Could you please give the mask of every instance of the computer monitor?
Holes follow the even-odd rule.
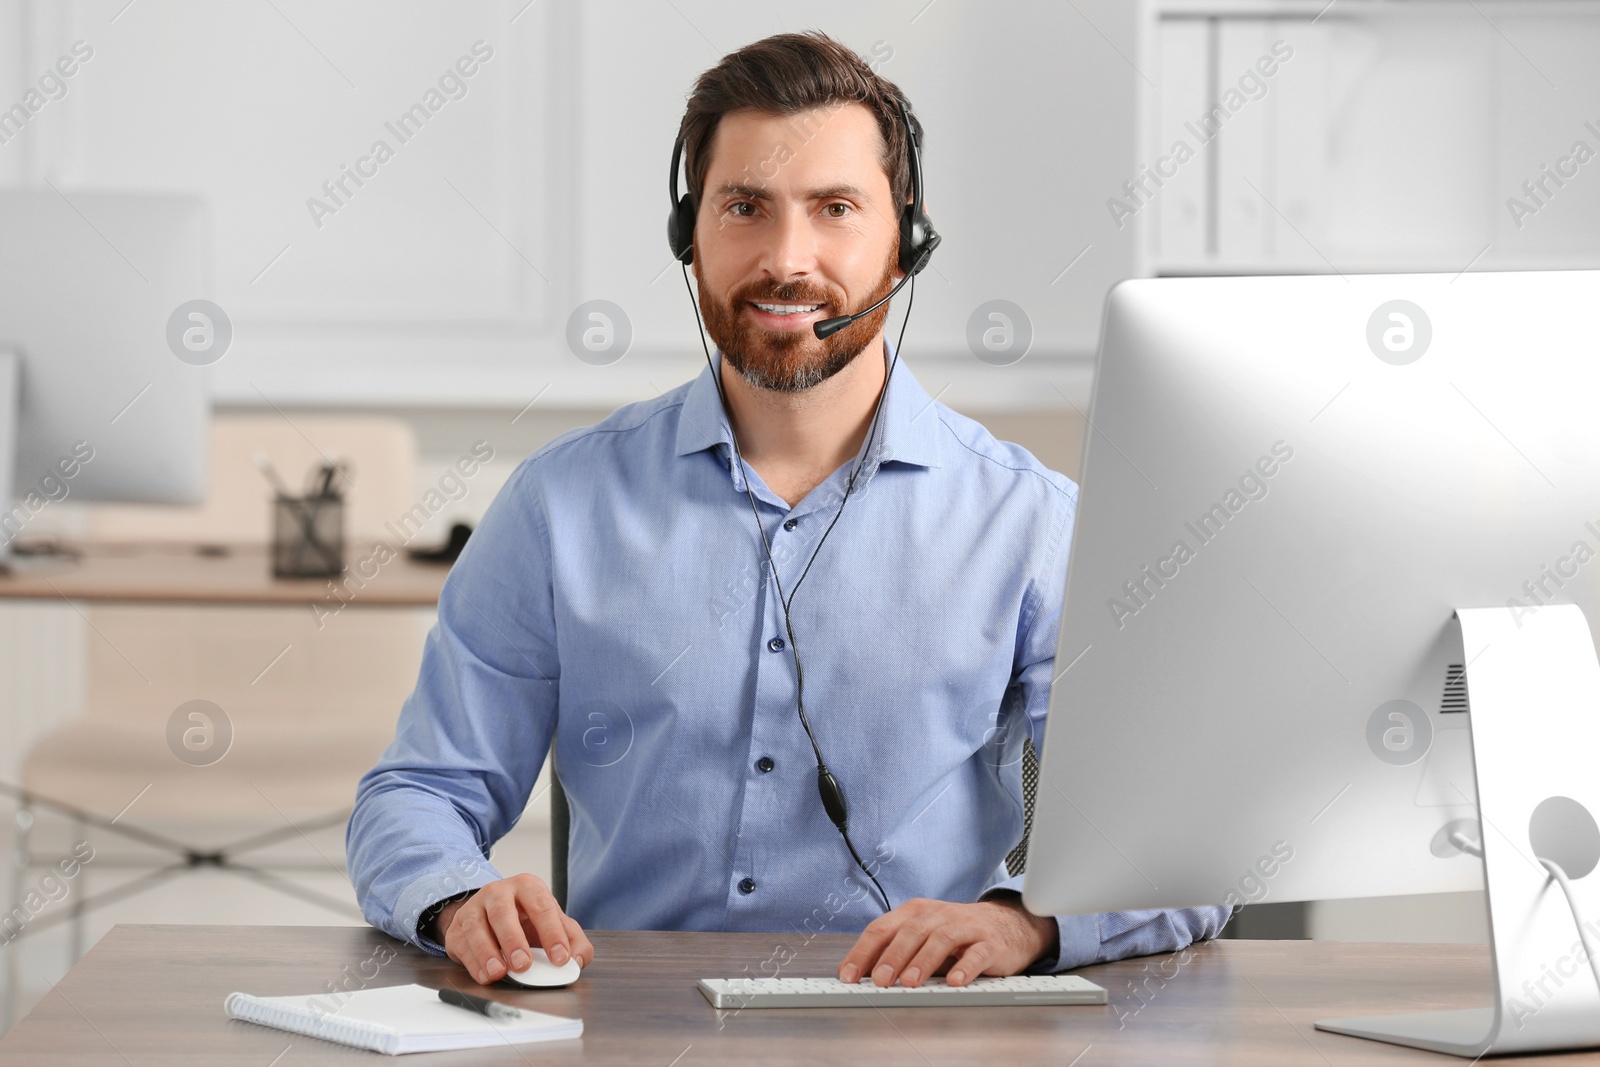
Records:
[[[1600,667],[1594,648],[1600,609],[1600,271],[1132,280],[1116,286],[1106,304],[1023,900],[1037,914],[1474,890],[1487,884],[1497,997],[1492,1008],[1318,1024],[1328,1029],[1465,1055],[1600,1044],[1600,982],[1583,960],[1600,939],[1581,930],[1544,860],[1569,874],[1577,913],[1600,925],[1600,838],[1593,813],[1600,813]],[[1547,976],[1560,959],[1571,973],[1557,986]]]
[[[179,359],[168,343],[169,321],[181,305],[206,296],[206,228],[203,202],[191,196],[138,193],[103,193],[49,188],[0,190],[0,354],[0,379],[15,378],[14,398],[0,406],[0,564],[37,514],[62,499],[168,503],[199,503],[206,488],[209,405],[203,361]]]

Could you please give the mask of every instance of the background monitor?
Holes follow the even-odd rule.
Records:
[[[0,524],[0,556],[23,531],[31,514],[18,515],[13,499],[72,499],[190,504],[202,500],[206,486],[209,407],[202,364],[179,359],[168,343],[169,320],[180,305],[206,295],[206,214],[199,198],[176,195],[59,190],[0,190],[0,350],[16,356],[16,403],[0,412],[0,435],[14,436],[15,460],[0,477],[12,476],[10,494],[0,493],[12,521]]]

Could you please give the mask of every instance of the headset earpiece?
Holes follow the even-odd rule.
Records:
[[[925,267],[942,238],[934,229],[924,209],[920,150],[907,106],[903,100],[896,100],[906,129],[908,162],[910,166],[912,185],[912,202],[903,207],[900,219],[899,267],[905,275],[915,275]]]
[[[675,257],[685,265],[691,265],[693,260],[693,231],[695,223],[696,209],[690,192],[679,196],[677,191],[680,162],[684,145],[681,132],[674,144],[669,191],[673,204],[668,223],[669,246]]]
[[[908,203],[903,210],[900,223],[899,268],[905,275],[913,275],[921,271],[928,263],[934,249],[942,238],[933,230],[927,216]]]

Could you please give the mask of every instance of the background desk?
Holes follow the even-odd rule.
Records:
[[[114,546],[86,544],[79,559],[40,557],[17,560],[17,569],[0,575],[0,599],[67,599],[98,602],[269,605],[325,603],[337,608],[327,591],[328,578],[278,579],[271,576],[267,549],[260,545],[231,545],[224,556],[202,555],[195,544]],[[371,606],[433,606],[450,567],[442,564],[413,562],[399,549],[396,556],[377,568],[377,578],[367,583],[351,604]],[[345,556],[352,567],[368,553],[350,545]]]
[[[304,902],[332,909],[342,922],[359,921],[335,843],[358,778],[381,753],[417,673],[424,624],[450,568],[395,556],[345,601],[330,593],[327,579],[273,579],[265,545],[230,545],[225,555],[201,555],[195,543],[82,544],[82,558],[30,557],[0,576],[0,602],[15,604],[0,621],[0,690],[0,792],[15,795],[17,788],[99,818],[91,840],[112,850],[103,863],[157,871],[190,851],[225,855],[231,865],[270,873],[277,881],[246,875],[270,891],[293,879],[290,896],[264,900],[258,890],[208,902],[193,880],[148,882],[177,897],[160,916],[191,916],[217,922],[312,922]],[[95,890],[74,886],[74,898],[1,950],[0,1033],[11,1020],[13,999],[42,993],[45,974],[54,975],[108,924],[72,907],[117,902],[130,873],[91,873]],[[201,777],[169,752],[164,727],[174,709],[199,696],[220,706],[245,740]],[[0,829],[0,902],[12,905],[11,859],[23,850],[45,865],[64,855],[51,818],[44,837]],[[236,847],[264,834],[293,826],[300,840],[324,827],[322,841],[294,855]],[[184,846],[128,853],[118,832],[134,823]],[[32,947],[34,935],[70,918],[72,935],[63,947]],[[544,808],[523,832],[536,837],[522,852],[549,856]],[[345,558],[358,563],[369,550],[352,542]],[[0,798],[0,817],[11,824],[10,795]],[[130,817],[106,829],[135,801]]]
[[[756,973],[781,942],[798,952],[785,976],[828,976],[855,938],[849,935],[716,934],[594,931],[597,960],[573,988],[550,991],[492,991],[497,1000],[585,1020],[582,1040],[405,1058],[403,1063],[540,1064],[595,1063],[685,1067],[709,1063],[754,1067],[845,1062],[935,1067],[992,1063],[1009,1067],[1186,1064],[1275,1067],[1291,1064],[1465,1064],[1464,1060],[1314,1031],[1313,1021],[1323,1017],[1478,1006],[1488,997],[1486,948],[1470,946],[1214,940],[1188,955],[1149,957],[1086,969],[1085,974],[1111,991],[1110,1006],[921,1009],[713,1010],[694,986],[698,978]],[[95,946],[0,1044],[0,1065],[247,1065],[255,1067],[389,1062],[370,1054],[229,1019],[222,1012],[224,996],[235,989],[262,995],[309,994],[357,969],[382,944],[398,951],[369,984],[475,987],[456,964],[397,943],[369,927],[118,926]],[[1600,1064],[1599,1052],[1494,1063]]]

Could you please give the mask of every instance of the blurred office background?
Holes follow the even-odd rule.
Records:
[[[983,5],[963,0],[785,5],[709,0],[339,0],[0,0],[0,190],[44,191],[73,210],[58,238],[140,273],[92,206],[96,193],[181,193],[199,197],[206,214],[203,291],[231,320],[234,338],[223,359],[197,369],[212,400],[227,498],[198,508],[57,501],[30,519],[17,544],[265,541],[267,485],[238,454],[251,426],[278,437],[285,475],[296,481],[336,437],[386,475],[363,503],[371,536],[424,500],[484,441],[493,457],[425,508],[413,544],[443,542],[453,522],[475,522],[519,459],[556,435],[692,378],[704,362],[681,277],[664,241],[665,180],[674,134],[693,78],[727,52],[776,31],[825,28],[907,91],[925,127],[926,198],[945,243],[922,276],[903,356],[931,394],[1076,477],[1101,308],[1108,288],[1124,277],[1202,273],[1450,271],[1600,266],[1600,3],[1583,0],[1083,0]],[[206,699],[267,732],[312,775],[320,752],[379,750],[413,676],[431,614],[425,606],[340,617],[329,627],[303,607],[96,607],[62,600],[0,603],[0,781],[17,783],[29,758],[90,781],[119,709]],[[19,1011],[35,1001],[114,922],[347,923],[358,918],[343,870],[342,825],[307,830],[260,788],[229,805],[162,805],[155,784],[120,815],[129,824],[212,842],[278,820],[282,886],[203,866],[151,888],[6,943]],[[1429,941],[1483,939],[1482,899],[1469,895],[1257,907],[1238,926],[1245,934]],[[549,873],[549,797],[542,789],[493,859],[502,869]],[[580,305],[611,302],[609,328],[631,338],[621,358],[580,357],[569,340]],[[141,870],[89,862],[49,913],[66,919],[76,898],[133,884]],[[0,343],[9,305],[42,299],[62,319],[96,315],[93,293],[0,291]],[[44,810],[26,828],[34,855],[67,855],[83,828]],[[98,857],[161,850],[92,831]],[[347,796],[355,780],[336,776],[314,788]],[[339,732],[341,710],[360,705],[359,724]],[[984,348],[983,333],[998,324],[1005,341]],[[427,117],[393,131],[420,102]]]

